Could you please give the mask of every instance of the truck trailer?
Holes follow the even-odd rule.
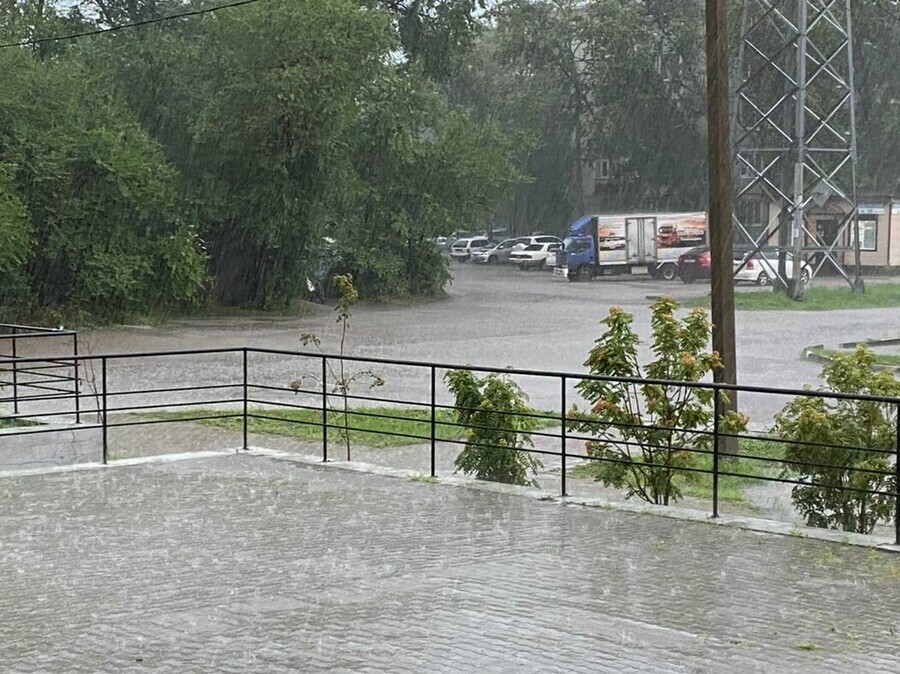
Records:
[[[557,254],[557,264],[554,273],[571,281],[588,280],[604,274],[623,274],[646,275],[673,281],[677,276],[677,261],[679,256],[691,248],[706,244],[708,240],[707,219],[704,212],[683,213],[597,215],[584,215],[571,224],[564,242],[564,249]]]

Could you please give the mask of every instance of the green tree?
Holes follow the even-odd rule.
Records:
[[[642,368],[638,360],[639,337],[633,330],[633,316],[615,306],[602,322],[607,328],[591,350],[585,363],[592,376],[621,378],[625,380],[583,379],[576,387],[590,405],[587,411],[571,410],[569,425],[570,429],[593,437],[586,443],[588,455],[601,460],[596,462],[597,479],[606,485],[626,489],[628,497],[636,496],[650,503],[665,505],[680,498],[681,493],[673,479],[680,473],[690,476],[689,469],[696,464],[697,451],[711,451],[714,416],[714,391],[709,388],[683,386],[682,382],[698,383],[722,365],[718,353],[706,351],[711,333],[711,325],[704,309],[693,309],[683,320],[676,317],[677,303],[670,298],[663,298],[652,305],[652,351],[655,358]],[[736,433],[746,428],[747,418],[728,411],[720,417],[719,429],[725,433]],[[642,383],[642,379],[662,380],[665,384]]]
[[[644,207],[658,202],[670,207],[697,206],[704,196],[705,161],[703,152],[702,17],[693,2],[638,3],[621,0],[597,0],[588,4],[575,0],[508,0],[498,3],[495,13],[502,46],[498,54],[515,73],[558,82],[556,107],[560,122],[571,125],[568,143],[556,142],[557,150],[568,154],[567,193],[576,213],[584,213],[594,185],[589,168],[602,159],[615,161],[614,176],[602,198],[603,209]]]
[[[114,85],[73,54],[64,59],[39,59],[20,51],[0,52],[0,66],[9,72],[0,104],[0,159],[14,169],[5,186],[27,210],[30,249],[16,275],[25,288],[16,302],[19,311],[52,306],[78,306],[102,319],[133,311],[194,303],[202,289],[204,264],[199,239],[191,226],[179,218],[174,189],[175,174],[154,142],[142,130]]]
[[[10,272],[20,267],[33,252],[30,240],[31,232],[31,225],[26,208],[15,192],[15,188],[11,176],[10,167],[0,165],[0,275]]]
[[[491,210],[492,199],[518,178],[508,159],[513,149],[494,125],[474,122],[466,113],[449,107],[444,98],[425,81],[393,71],[367,87],[361,97],[359,118],[350,136],[354,178],[347,180],[346,208],[339,224],[331,230],[339,243],[339,271],[352,273],[363,296],[394,295],[436,295],[441,293],[449,276],[444,261],[430,239],[459,227],[460,223],[473,223]]]
[[[789,442],[785,454],[786,473],[798,477],[802,483],[792,489],[792,501],[809,526],[828,528],[870,534],[879,522],[890,519],[894,513],[894,497],[897,487],[891,453],[896,451],[897,404],[865,400],[833,399],[799,395],[776,416],[775,430],[779,437]],[[875,353],[861,345],[854,353],[836,356],[823,367],[821,376],[826,385],[818,390],[845,394],[900,398],[900,382],[889,372],[875,370]]]
[[[536,479],[530,477],[542,464],[523,448],[532,446],[530,433],[535,427],[534,412],[528,407],[526,394],[512,381],[493,374],[480,379],[469,370],[451,370],[444,377],[455,398],[455,409],[458,423],[467,428],[466,445],[455,461],[457,469],[468,475],[473,474],[479,479],[519,485],[538,486]]]
[[[489,3],[485,0],[361,0],[361,4],[383,8],[390,11],[406,61],[410,66],[419,70],[431,79],[440,80],[453,73],[459,63],[460,56],[467,51],[482,25],[475,14],[485,11]]]

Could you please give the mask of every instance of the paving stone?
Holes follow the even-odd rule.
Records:
[[[547,503],[518,496],[303,465],[270,457],[237,455],[0,479],[0,616],[0,670],[15,672],[215,671],[220,672],[512,671],[622,672],[900,672],[900,558],[874,550],[636,514]]]

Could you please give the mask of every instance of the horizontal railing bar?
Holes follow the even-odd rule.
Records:
[[[37,420],[55,417],[74,417],[76,413],[73,409],[63,411],[44,412],[38,413],[24,413],[4,415],[0,416],[0,418],[22,419],[29,420]],[[95,414],[99,411],[95,409],[90,409],[86,410],[81,410],[82,414]]]
[[[194,401],[161,403],[157,404],[144,404],[131,406],[113,407],[107,407],[108,413],[133,413],[138,414],[146,410],[163,410],[167,408],[178,407],[196,407],[208,405],[219,405],[237,403],[243,402],[243,398],[233,398],[198,402]],[[178,421],[176,418],[169,421]]]
[[[248,398],[248,404],[267,405],[277,408],[297,409],[312,410],[321,413],[321,406],[316,406],[304,405],[299,403],[279,402],[263,400],[252,398]]]
[[[38,434],[68,431],[76,432],[94,429],[102,428],[102,423],[93,423],[87,424],[83,423],[59,425],[50,427],[44,426],[19,426],[6,429],[0,435],[0,440],[8,436],[14,436],[28,434]],[[0,454],[3,450],[2,444],[0,444]]]
[[[22,332],[0,332],[0,339],[20,339],[57,336],[58,337],[73,336],[77,334],[77,331],[71,330],[61,330],[49,328],[37,328],[26,326],[4,325],[0,325],[0,330],[7,330],[11,328],[16,328],[26,330]]]
[[[17,385],[20,388],[27,388],[60,393],[66,393],[74,396],[74,389],[68,389],[42,384],[44,383],[26,382],[18,382]],[[16,395],[19,401],[26,399],[26,396],[20,395]]]
[[[196,355],[242,355],[244,351],[253,354],[281,355],[299,358],[308,358],[320,361],[324,358],[328,360],[368,363],[406,367],[432,368],[444,370],[461,370],[511,375],[558,378],[564,377],[572,381],[590,381],[633,384],[641,386],[654,385],[670,387],[707,389],[713,391],[735,391],[747,393],[759,393],[786,396],[800,396],[838,400],[854,400],[893,404],[900,403],[899,397],[850,394],[804,389],[793,389],[740,385],[715,382],[692,382],[597,375],[570,372],[504,368],[485,366],[461,365],[357,356],[343,356],[310,352],[282,350],[258,347],[248,348],[234,348],[222,349],[200,349],[97,354],[72,356],[71,361],[104,360],[129,360],[138,358],[173,357]],[[45,360],[45,358],[13,359],[17,362]],[[14,361],[0,359],[0,364]]]
[[[54,360],[45,358],[39,361],[31,361],[28,363],[22,363],[16,367],[0,367],[0,372],[10,372],[15,371],[19,373],[35,373],[45,370],[71,369],[74,365],[73,361]],[[20,362],[17,357],[16,359],[5,358],[3,362],[16,364]],[[46,363],[46,365],[41,365],[41,363]]]
[[[127,391],[121,390],[111,390],[107,391],[107,396],[122,397],[140,395],[147,395],[165,393],[173,393],[191,391],[197,391],[214,390],[236,388],[243,387],[239,382],[232,384],[214,384],[152,389],[139,389]],[[201,401],[196,404],[203,404]]]
[[[233,417],[238,418],[243,416],[242,412],[238,411],[228,417],[224,416],[200,416],[195,418],[177,419],[147,419],[139,421],[125,421],[107,422],[106,426],[107,428],[140,426],[145,425],[153,425],[169,423],[185,423],[209,419],[222,418],[229,418]]]
[[[74,400],[76,396],[75,391],[67,391],[50,388],[49,390],[57,392],[46,394],[22,395],[16,396],[7,396],[0,398],[0,402],[11,402],[17,399],[19,403],[26,402],[30,402],[50,400],[70,399]],[[79,397],[86,397],[82,395]]]

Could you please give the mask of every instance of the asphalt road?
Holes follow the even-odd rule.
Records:
[[[454,278],[446,300],[406,305],[369,304],[355,307],[344,352],[353,356],[585,373],[583,362],[610,307],[618,305],[633,313],[639,335],[648,338],[651,298],[669,294],[679,301],[709,294],[708,284],[685,285],[636,277],[611,277],[574,285],[543,271],[523,272],[509,266],[489,267],[453,263]],[[739,312],[736,318],[738,377],[741,384],[792,388],[816,384],[820,365],[799,359],[803,347],[818,343],[832,344],[866,338],[896,337],[900,324],[896,308],[821,312]],[[250,346],[301,351],[301,333],[315,333],[321,338],[323,351],[337,353],[341,334],[330,306],[304,305],[295,317],[187,318],[159,327],[131,326],[82,334],[82,349],[95,354]],[[240,379],[240,358],[237,354],[109,361],[110,390],[135,391],[164,387],[237,383]],[[302,376],[307,387],[318,386],[313,377],[322,370],[318,360],[254,355],[249,363],[252,382],[284,386]],[[430,381],[427,369],[378,368],[387,383],[376,394],[406,398],[427,395]],[[738,404],[757,428],[765,425],[788,398],[744,394]],[[550,408],[559,406],[559,380],[528,378],[520,381],[535,405]],[[134,396],[126,401],[172,401],[172,395]],[[357,390],[366,395],[366,385],[361,383]],[[438,383],[439,397],[447,397]],[[643,344],[645,360],[651,355]]]

